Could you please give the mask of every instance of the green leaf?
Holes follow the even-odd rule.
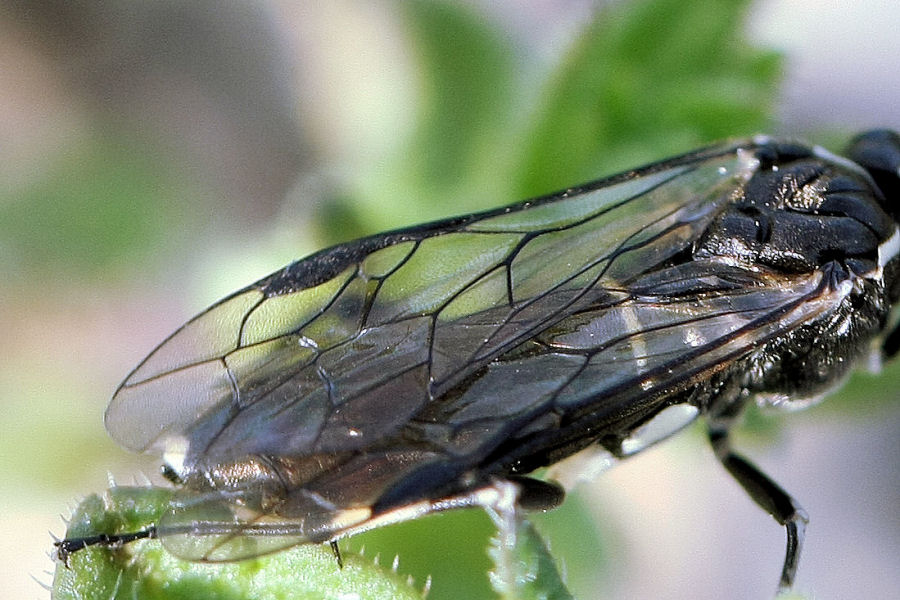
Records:
[[[349,193],[336,195],[332,200],[334,206],[320,215],[327,239],[338,241],[417,222],[480,210],[491,200],[504,199],[505,179],[497,176],[498,162],[514,157],[503,145],[515,116],[511,109],[516,91],[513,76],[517,71],[511,42],[471,7],[438,0],[414,0],[397,4],[416,67],[417,111],[408,118],[415,123],[412,135],[396,154],[372,172],[358,173]]]
[[[417,67],[419,100],[414,135],[384,167],[358,175],[321,215],[327,239],[337,241],[426,220],[471,212],[550,192],[692,149],[710,141],[768,130],[781,66],[779,54],[753,48],[740,34],[750,1],[704,0],[692,4],[673,0],[642,0],[606,4],[578,33],[557,66],[546,73],[539,71],[527,53],[516,55],[514,42],[467,7],[437,0],[417,0],[400,4]]]
[[[421,583],[429,578],[432,583],[427,600],[485,599],[494,597],[487,575],[492,564],[485,550],[495,529],[483,510],[473,508],[439,513],[366,532],[347,540],[346,546],[354,551],[364,549],[365,556],[373,558],[379,556],[382,563],[392,563],[395,557],[399,557],[399,571]]]

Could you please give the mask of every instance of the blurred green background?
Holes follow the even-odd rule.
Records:
[[[0,348],[0,540],[0,597],[41,597],[51,569],[49,531],[63,535],[63,516],[83,496],[144,472],[156,481],[157,460],[127,454],[106,437],[101,420],[106,400],[131,368],[176,327],[219,297],[323,246],[381,230],[495,206],[568,186],[724,138],[762,132],[801,136],[838,150],[851,132],[876,125],[900,129],[896,3],[873,1],[827,9],[818,2],[638,1],[441,2],[420,0],[361,3],[78,2],[0,1],[0,317],[6,341]],[[535,519],[562,564],[576,597],[759,598],[771,593],[782,558],[783,532],[728,479],[696,430],[629,461],[575,493],[563,508]],[[900,371],[895,364],[880,377],[859,375],[841,395],[805,413],[774,418],[753,414],[741,446],[801,501],[813,518],[800,573],[800,590],[822,597],[887,597],[900,588],[900,471],[897,467]],[[349,541],[347,548],[400,556],[400,572],[433,579],[431,599],[490,597],[485,548],[492,527],[476,510],[386,528]]]

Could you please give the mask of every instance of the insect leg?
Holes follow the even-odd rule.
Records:
[[[786,555],[779,584],[779,592],[789,591],[792,586],[797,569],[808,516],[796,500],[755,466],[732,450],[727,428],[711,426],[709,430],[709,438],[717,458],[757,504],[773,516],[778,523],[785,526],[787,535]]]
[[[343,569],[343,562],[342,557],[338,543],[336,540],[332,540],[329,542],[332,551],[337,561],[339,569]]]
[[[565,496],[565,490],[558,484],[551,481],[545,481],[523,476],[508,476],[507,479],[520,487],[517,502],[518,506],[526,510],[545,511],[560,506]]]
[[[157,537],[157,531],[155,526],[151,526],[146,529],[135,532],[123,534],[101,534],[81,538],[65,539],[55,542],[56,549],[56,558],[68,567],[68,559],[73,553],[88,547],[97,545],[109,548],[118,548],[125,544],[141,539],[147,538],[151,539]]]
[[[882,352],[885,358],[890,358],[896,355],[900,349],[900,324],[898,324],[888,335],[883,343]]]

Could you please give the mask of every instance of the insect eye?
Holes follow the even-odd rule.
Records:
[[[867,170],[884,196],[884,209],[896,220],[900,220],[900,135],[894,132],[886,130],[873,130],[862,134],[851,141],[846,153],[849,158]]]

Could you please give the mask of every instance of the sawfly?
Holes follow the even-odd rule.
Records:
[[[56,544],[60,560],[89,545],[117,546],[138,538],[155,537],[174,555],[192,561],[238,561],[305,543],[327,543],[374,527],[453,507],[498,507],[502,489],[514,488],[517,507],[550,508],[564,499],[555,478],[556,464],[584,450],[606,465],[636,453],[703,416],[716,457],[757,503],[787,529],[787,547],[779,587],[789,589],[796,573],[807,517],[797,500],[731,448],[728,432],[748,401],[788,408],[806,407],[832,389],[860,362],[894,355],[900,339],[890,308],[900,299],[900,135],[874,130],[854,138],[843,158],[816,147],[762,136],[713,146],[547,196],[506,207],[381,234],[338,245],[299,260],[222,300],[184,325],[150,354],[119,386],[104,416],[108,433],[127,449],[162,457],[164,473],[178,490],[169,510],[149,529],[62,540]],[[544,479],[529,475],[549,465]]]

